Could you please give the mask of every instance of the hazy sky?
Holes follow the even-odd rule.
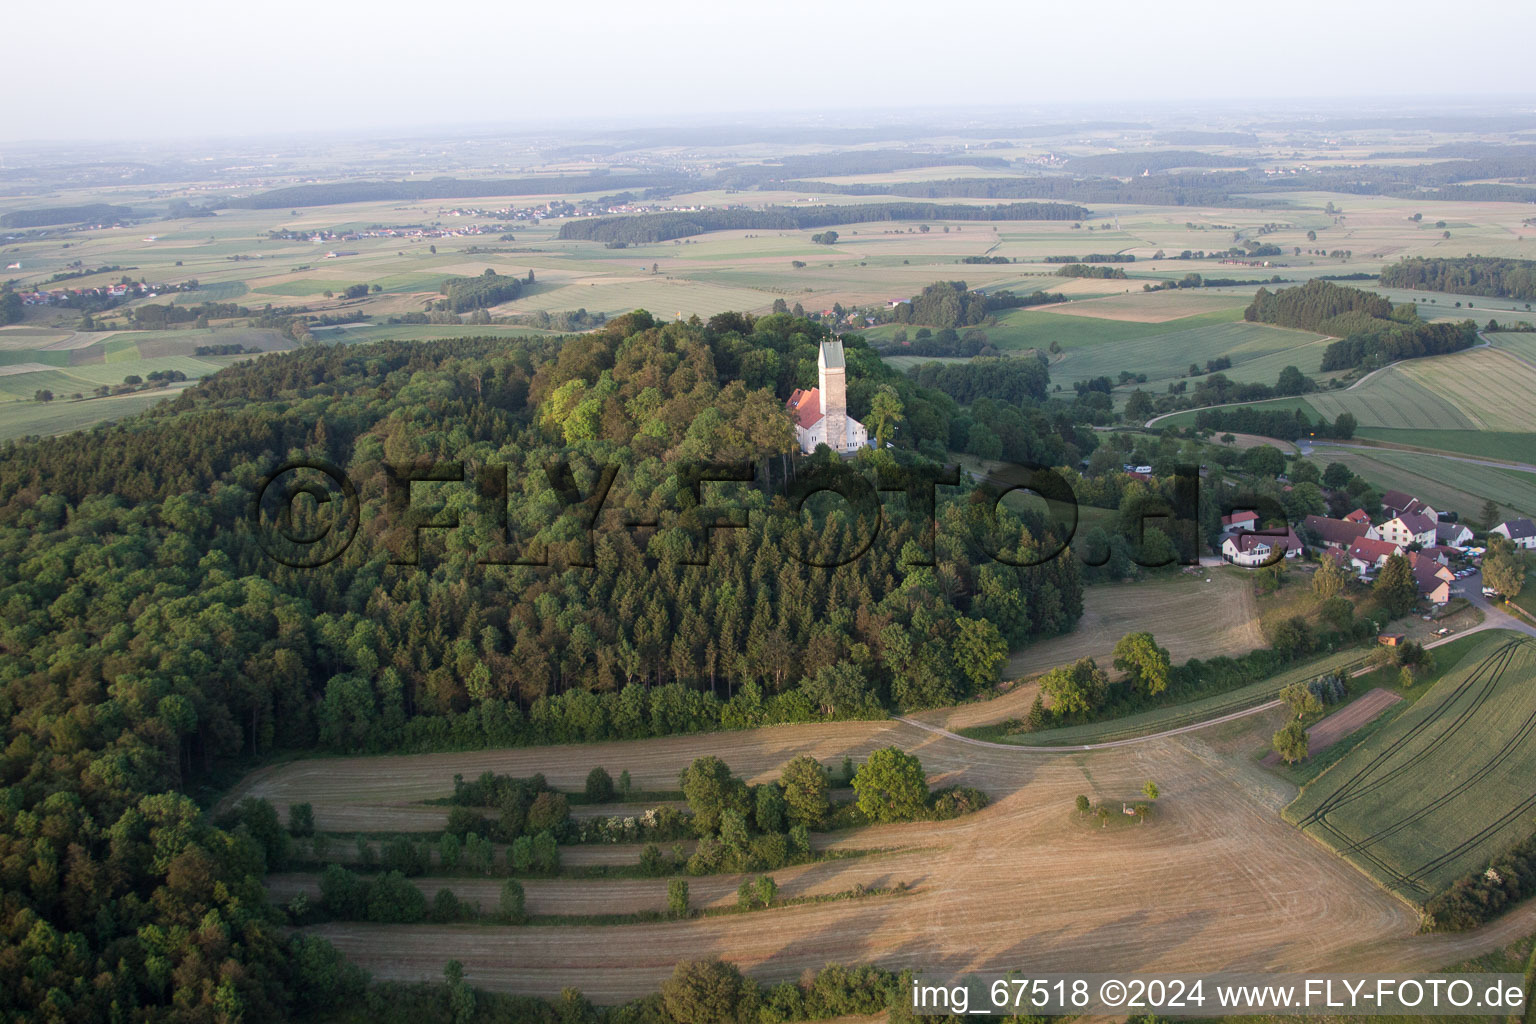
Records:
[[[968,3],[775,0],[753,3],[689,0],[531,2],[272,0],[249,4],[146,0],[87,0],[30,20],[11,18],[0,76],[8,94],[0,112],[0,139],[181,138],[290,130],[397,128],[482,122],[510,127],[558,118],[653,121],[695,113],[972,105],[1036,107],[1079,102],[1284,97],[1346,100],[1351,97],[1536,95],[1528,44],[1536,35],[1536,2],[1500,0],[1460,8],[1426,0],[1286,0],[1282,3],[1094,0],[1078,3],[977,0]],[[41,44],[25,45],[24,34],[36,29]]]

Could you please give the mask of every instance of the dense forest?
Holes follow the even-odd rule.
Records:
[[[837,183],[812,180],[789,182],[786,187],[825,194],[883,195],[931,199],[949,198],[1030,199],[1095,204],[1113,203],[1268,208],[1286,204],[1278,198],[1261,198],[1261,194],[1303,190],[1424,200],[1533,202],[1531,190],[1518,185],[1494,183],[1486,179],[1536,177],[1536,146],[1502,146],[1466,159],[1358,167],[1345,170],[1322,169],[1286,175],[1269,175],[1260,170],[1184,170],[1204,166],[1243,166],[1250,162],[1239,157],[1221,165],[1193,160],[1220,161],[1228,158],[1174,152],[1088,156],[1068,163],[1069,174],[1040,174],[1034,177],[962,178],[886,185]]]
[[[1261,287],[1245,311],[1245,319],[1342,337],[1326,347],[1321,366],[1323,372],[1378,366],[1400,359],[1444,354],[1469,348],[1477,342],[1476,325],[1470,320],[1457,323],[1423,321],[1413,303],[1394,306],[1387,297],[1315,278],[1302,286],[1271,291]]]
[[[496,274],[495,270],[487,268],[481,275],[473,277],[450,277],[441,284],[439,290],[445,297],[440,303],[448,312],[459,313],[492,307],[515,299],[521,294],[524,282],[520,278]]]
[[[983,324],[993,314],[1007,310],[1066,301],[1062,294],[1039,291],[1021,295],[1005,288],[989,293],[969,290],[965,281],[941,281],[927,286],[908,301],[898,303],[880,318],[887,322],[951,329]]]
[[[299,208],[354,202],[398,201],[570,194],[620,189],[681,188],[692,180],[678,174],[652,174],[614,175],[599,171],[586,175],[491,179],[462,179],[446,177],[406,181],[353,181],[290,186],[228,201],[227,205],[235,208],[268,209]]]
[[[821,325],[786,315],[661,325],[637,311],[581,337],[309,347],[234,365],[150,412],[79,436],[3,446],[0,469],[0,708],[6,718],[0,767],[0,1017],[280,1021],[356,996],[346,970],[326,943],[286,932],[260,887],[273,833],[259,813],[215,827],[188,795],[217,784],[223,765],[288,749],[382,751],[641,735],[869,713],[953,701],[994,680],[1006,650],[1067,630],[1082,612],[1078,560],[1068,557],[1017,568],[985,553],[1021,563],[1059,543],[1046,524],[1021,520],[940,488],[933,536],[920,518],[890,512],[862,556],[834,570],[812,566],[859,545],[870,520],[812,498],[801,517],[782,491],[838,459],[797,460],[784,395],[814,383]],[[1062,414],[981,397],[971,407],[888,368],[859,340],[847,338],[850,411],[870,423],[873,405],[901,418],[900,448],[864,455],[871,464],[929,466],[911,448],[939,455],[957,441],[1051,465],[1072,464],[1097,442]],[[263,478],[287,460],[331,462],[357,484],[356,539],[322,568],[292,568],[267,556],[278,520],[249,518]],[[384,467],[460,462],[459,483],[434,484],[401,514]],[[701,461],[749,466],[754,480],[705,486],[694,504],[682,468]],[[305,535],[327,513],[302,501],[293,521]],[[747,528],[704,531],[703,524],[750,512]],[[457,530],[415,528],[456,514]]]
[[[956,221],[1083,220],[1090,212],[1080,206],[1051,203],[1015,203],[993,206],[896,202],[843,206],[822,206],[801,208],[775,207],[764,209],[733,208],[580,219],[564,222],[557,237],[563,239],[643,244],[682,238],[717,230],[798,230],[831,225],[898,221]]]
[[[1536,261],[1518,259],[1483,257],[1459,258],[1409,258],[1382,268],[1379,281],[1383,286],[1440,291],[1461,294],[1512,299],[1529,303],[1536,300]]]
[[[748,165],[722,171],[715,179],[715,187],[757,187],[794,179],[817,176],[836,177],[850,175],[885,173],[918,167],[961,166],[1005,169],[1011,165],[1007,159],[965,151],[937,153],[918,153],[902,150],[858,150],[832,153],[788,156],[772,164]]]
[[[137,214],[129,207],[98,203],[83,205],[41,208],[9,212],[0,216],[0,227],[11,228],[31,228],[62,224],[70,224],[86,222],[112,222],[130,219]]]

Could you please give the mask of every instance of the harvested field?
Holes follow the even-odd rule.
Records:
[[[1251,582],[1239,570],[1220,568],[1198,576],[1180,574],[1176,578],[1124,584],[1096,585],[1084,589],[1084,613],[1073,633],[1034,644],[1010,657],[1004,672],[1010,677],[1038,673],[1089,655],[1104,663],[1121,635],[1141,629],[1151,630],[1160,644],[1168,648],[1175,662],[1242,653],[1264,646]]]
[[[1374,720],[1390,707],[1402,700],[1400,696],[1384,689],[1375,688],[1338,711],[1316,722],[1308,731],[1308,757],[1313,756],[1331,747],[1347,736]],[[1272,752],[1260,761],[1267,767],[1272,767],[1280,763],[1279,755]]]
[[[1530,833],[1530,815],[1536,808],[1536,665],[1536,642],[1503,634],[1490,636],[1412,707],[1318,777],[1286,811],[1286,817],[1389,890],[1417,903],[1425,900],[1485,862],[1490,855]]]
[[[1006,679],[1030,677],[1085,657],[1094,657],[1107,671],[1113,646],[1126,632],[1151,628],[1161,646],[1168,647],[1174,661],[1243,653],[1264,645],[1251,585],[1232,569],[1212,570],[1209,585],[1204,574],[1134,583],[1089,586],[1084,589],[1084,613],[1073,633],[1039,642],[1012,654],[1003,668]],[[993,699],[915,713],[910,717],[954,731],[1026,716],[1038,690],[1037,681],[1026,678]],[[1159,608],[1155,624],[1148,619],[1148,608]]]
[[[468,981],[491,989],[551,994],[574,984],[602,1003],[654,991],[680,958],[722,955],[769,982],[833,961],[964,970],[1028,966],[1041,970],[1166,968],[1217,965],[1227,968],[1308,969],[1349,962],[1394,968],[1445,963],[1464,953],[1494,948],[1536,918],[1528,907],[1473,935],[1418,937],[1416,914],[1277,819],[1291,788],[1233,753],[1252,744],[1253,732],[1202,739],[1200,733],[1087,755],[997,750],[892,722],[793,727],[601,745],[326,761],[331,771],[305,775],[299,763],[269,768],[236,791],[290,799],[318,797],[317,786],[344,803],[351,788],[378,795],[443,792],[453,771],[545,772],[568,782],[596,763],[627,765],[639,780],[666,780],[697,754],[719,753],[744,775],[761,776],[800,751],[825,756],[895,743],[920,755],[933,780],[977,785],[995,796],[991,808],[953,822],[859,830],[848,837],[870,846],[920,834],[929,847],[915,893],[895,900],[842,901],[702,920],[618,926],[501,927],[332,923],[312,929],[380,978],[436,978],[449,957],[463,961]],[[1135,790],[1150,776],[1162,786],[1157,830],[1075,828],[1068,811],[1077,792],[1108,799]],[[894,858],[829,863],[829,871],[906,873]]]

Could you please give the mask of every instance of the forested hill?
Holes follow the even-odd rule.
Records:
[[[320,940],[286,936],[260,885],[276,822],[214,828],[185,794],[201,792],[232,757],[264,757],[279,749],[414,750],[622,737],[883,712],[953,700],[994,679],[1005,650],[1068,629],[1082,611],[1076,558],[1016,569],[982,556],[973,539],[980,504],[942,496],[932,565],[922,565],[923,525],[889,509],[868,553],[835,571],[806,564],[859,530],[846,513],[815,507],[806,531],[776,495],[795,438],[781,402],[791,388],[813,384],[820,326],[801,318],[722,315],[705,324],[659,324],[639,312],[568,339],[481,339],[305,348],[229,368],[153,412],[86,435],[6,446],[0,453],[0,787],[0,1018],[161,1019],[169,1006],[188,1019],[285,1020],[356,992],[332,951]],[[330,461],[357,484],[360,526],[350,547],[320,569],[289,568],[270,559],[248,517],[259,482],[283,461]],[[867,346],[845,341],[854,416],[900,415],[903,442],[942,446],[981,427],[949,398],[884,368]],[[462,460],[468,473],[505,466],[510,551],[502,540],[494,471],[473,484],[416,485],[416,507],[445,503],[462,521],[455,531],[424,530],[420,565],[402,564],[412,531],[387,515],[383,464]],[[706,485],[703,508],[685,516],[674,469],[691,460],[745,461],[758,467],[755,483]],[[1077,458],[1049,417],[992,412],[1011,446],[1032,446],[1043,462]],[[1015,559],[1054,541],[1046,531],[1004,516],[1000,547]],[[587,546],[579,498],[591,494],[601,465],[620,467]],[[688,526],[754,509],[748,530],[716,530],[705,566],[686,563],[703,548]],[[543,546],[550,566],[480,564],[531,557]],[[323,513],[296,514],[303,535]],[[546,469],[567,459],[570,478]]]
[[[1260,287],[1245,312],[1245,319],[1341,337],[1325,349],[1320,369],[1324,372],[1382,365],[1397,360],[1461,351],[1476,344],[1476,325],[1470,320],[1459,322],[1425,322],[1412,302],[1394,306],[1389,299],[1374,293],[1314,278],[1301,286],[1273,291]]]

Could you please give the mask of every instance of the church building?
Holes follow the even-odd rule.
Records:
[[[868,444],[868,434],[865,425],[847,415],[845,358],[841,341],[828,339],[821,344],[818,360],[819,387],[806,390],[796,389],[788,400],[787,407],[795,418],[796,433],[803,453],[811,454],[822,443],[841,454],[851,453]]]

